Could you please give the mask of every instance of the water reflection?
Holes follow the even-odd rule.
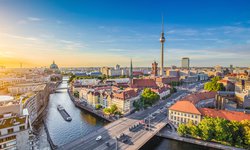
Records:
[[[67,90],[58,90],[61,92],[55,93],[50,95],[50,100],[47,109],[47,114],[46,114],[44,119],[50,133],[50,135],[52,139],[55,144],[60,146],[85,135],[102,127],[106,124],[105,121],[85,111],[83,111],[76,107],[70,99],[69,94],[68,96]],[[72,121],[70,122],[65,121],[60,114],[57,109],[57,105],[59,105],[59,104],[63,106],[70,115],[72,117]],[[63,81],[59,86],[60,87],[67,87],[67,81]]]

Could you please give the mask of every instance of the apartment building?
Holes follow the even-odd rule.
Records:
[[[192,102],[188,101],[179,101],[177,102],[169,108],[169,119],[174,125],[178,126],[180,124],[185,124],[191,121],[195,124],[197,125],[201,120],[202,117],[200,112],[199,111]]]

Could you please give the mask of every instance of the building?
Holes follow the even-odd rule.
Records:
[[[206,108],[198,108],[198,109],[200,112],[203,118],[204,116],[208,117],[217,118],[217,117],[225,119],[231,121],[237,121],[239,122],[243,120],[250,120],[250,114],[248,114],[244,112],[233,111],[225,110],[221,110]]]
[[[190,67],[190,59],[187,57],[183,57],[182,60],[182,68],[185,69],[189,69]]]
[[[134,110],[133,104],[134,102],[139,100],[140,99],[140,95],[137,90],[129,88],[121,92],[116,92],[113,94],[112,103],[113,104],[114,104],[119,108],[117,109],[123,113],[123,114],[127,114]]]
[[[3,150],[11,150],[18,149],[23,150],[28,149],[30,148],[29,141],[29,129],[28,116],[22,116],[15,114],[10,113],[6,113],[4,114],[0,114],[0,149]]]
[[[195,124],[197,125],[201,120],[201,114],[194,104],[192,102],[188,101],[179,101],[177,102],[169,108],[169,119],[174,125],[178,126],[180,124],[185,124],[191,121]]]
[[[20,103],[19,105],[19,100],[17,100],[10,96],[0,96],[0,149],[3,150],[7,150],[18,149],[22,150],[25,149],[25,150],[30,148],[29,141],[29,134],[30,126],[28,118],[28,115],[23,115],[23,113]]]
[[[222,110],[207,108],[197,107],[192,103],[189,101],[179,101],[177,102],[169,108],[169,119],[173,124],[177,126],[180,124],[185,124],[191,121],[192,122],[197,125],[198,125],[202,118],[207,117],[217,118],[217,117],[225,119],[231,121],[235,121],[250,120],[250,114],[248,114],[244,112],[232,111],[226,110]]]
[[[136,88],[140,89],[149,88],[158,88],[158,86],[155,81],[154,79],[132,79],[131,88]]]
[[[158,65],[159,64],[154,61],[154,63],[152,63],[152,70],[151,75],[154,76],[158,76],[158,66],[157,68]]]
[[[35,122],[36,120],[42,113],[46,107],[49,99],[50,89],[49,91],[49,86],[46,84],[39,84],[41,85],[37,85],[32,91],[22,95],[21,98],[20,103],[22,108],[24,109],[26,108],[28,112],[29,117],[29,121],[31,124]]]
[[[234,91],[235,90],[235,86],[231,81],[224,79],[220,80],[219,79],[218,83],[222,83],[226,90],[227,91]]]
[[[178,77],[179,78],[180,77],[179,70],[172,69],[169,69],[166,71],[166,75],[169,77]]]
[[[218,92],[212,91],[208,92],[206,92],[196,93],[188,95],[182,99],[180,100],[183,101],[189,101],[194,104],[196,104],[201,101],[206,100],[206,101],[213,100],[214,100],[217,93]]]
[[[222,72],[222,66],[218,65],[217,64],[214,68],[216,72]]]

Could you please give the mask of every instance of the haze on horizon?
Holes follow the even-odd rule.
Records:
[[[178,0],[176,1],[152,0],[145,2],[129,0],[130,1],[119,1],[111,0],[107,2],[94,0],[86,1],[46,0],[0,0],[0,66],[13,67],[19,67],[21,62],[24,67],[36,67],[49,66],[53,60],[60,66],[68,67],[91,66],[114,66],[116,63],[122,66],[128,66],[132,57],[134,66],[150,66],[155,59],[159,64],[160,56],[160,44],[159,40],[161,31],[161,14],[164,13],[165,32],[166,36],[165,49],[165,66],[169,66],[173,65],[180,66],[180,61],[182,57],[189,57],[191,60],[191,66],[214,66],[218,64],[224,66],[228,66],[232,64],[235,66],[250,66],[250,1],[246,0],[219,0],[201,1],[197,0],[187,1]]]

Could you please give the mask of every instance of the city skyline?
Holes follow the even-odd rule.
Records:
[[[155,59],[160,64],[160,46],[159,39],[161,32],[161,15],[164,14],[164,30],[166,39],[164,53],[164,66],[169,66],[173,65],[180,66],[182,57],[189,57],[191,61],[190,66],[213,66],[217,65],[228,66],[232,64],[235,66],[250,66],[249,58],[250,40],[250,18],[249,1],[244,1],[238,2],[234,0],[228,1],[214,1],[204,2],[194,1],[191,3],[178,1],[174,2],[154,1],[146,2],[142,5],[139,1],[135,2],[132,1],[107,3],[94,1],[88,2],[84,2],[76,1],[72,3],[65,1],[56,2],[46,1],[39,2],[34,1],[0,0],[0,66],[13,67],[19,67],[21,62],[23,67],[34,67],[49,66],[54,59],[59,66],[68,67],[113,66],[118,63],[122,66],[129,66],[130,58],[133,58],[133,66],[150,66]]]

